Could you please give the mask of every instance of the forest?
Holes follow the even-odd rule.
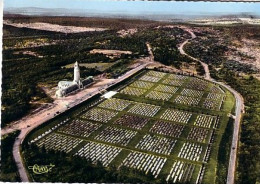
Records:
[[[1,164],[0,181],[3,182],[20,182],[20,178],[18,172],[15,162],[13,158],[12,151],[13,145],[16,137],[19,135],[20,131],[16,131],[7,135],[1,136]]]

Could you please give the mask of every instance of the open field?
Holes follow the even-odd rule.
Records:
[[[230,93],[207,81],[198,78],[166,73],[154,71],[150,70],[132,78],[129,83],[125,83],[113,90],[120,92],[109,99],[101,99],[99,103],[88,109],[87,104],[75,110],[68,115],[64,115],[54,121],[49,123],[42,128],[34,131],[28,138],[28,143],[43,147],[48,150],[64,151],[73,156],[79,156],[83,158],[90,159],[95,163],[100,162],[105,166],[115,165],[116,168],[127,167],[141,171],[155,178],[161,178],[170,182],[208,183],[216,179],[216,166],[219,144],[226,127],[228,119],[228,113],[231,112],[234,105],[234,98]],[[200,105],[209,100],[219,102],[220,105],[215,108]],[[187,103],[185,98],[178,98],[179,96],[194,99],[199,99],[199,104],[197,105]],[[164,84],[167,79],[178,82]],[[161,96],[166,97],[161,100]],[[137,91],[141,94],[136,95]]]
[[[51,31],[65,33],[77,33],[84,32],[99,31],[103,31],[107,29],[102,28],[93,28],[83,27],[69,26],[65,26],[54,24],[40,22],[30,23],[13,23],[8,21],[4,21],[4,24],[9,25],[20,28],[27,28],[41,30],[47,31]]]
[[[258,18],[253,18],[255,19],[249,18],[233,18],[235,19],[229,18],[230,19],[226,18],[221,18],[223,19],[219,18],[221,19],[199,19],[191,22],[193,23],[201,25],[232,25],[239,24],[237,25],[241,24],[256,25],[260,25],[260,19]]]
[[[80,65],[84,67],[89,68],[95,69],[102,72],[106,70],[115,64],[116,63],[81,63]],[[69,64],[64,67],[68,68],[74,68],[74,64],[72,63],[73,64]]]

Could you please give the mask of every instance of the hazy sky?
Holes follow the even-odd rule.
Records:
[[[223,13],[240,13],[247,12],[256,14],[260,16],[260,3],[234,3],[204,2],[177,2],[173,1],[169,2],[162,2],[134,1],[123,1],[87,0],[4,0],[4,8],[17,7],[31,7],[54,8],[79,9],[94,10],[107,12],[108,11],[120,12],[129,13],[142,13],[146,12],[163,13],[167,14],[168,13],[174,14],[175,13]]]

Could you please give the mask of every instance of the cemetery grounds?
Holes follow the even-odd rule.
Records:
[[[25,140],[26,143],[33,144],[39,147],[43,147],[48,150],[56,150],[90,159],[95,163],[99,161],[106,167],[110,165],[114,165],[118,168],[124,166],[143,171],[152,174],[155,178],[160,177],[164,177],[166,181],[173,183],[178,182],[205,183],[212,183],[216,180],[217,161],[220,141],[225,130],[229,119],[229,115],[234,109],[234,98],[230,92],[213,83],[200,78],[182,75],[166,73],[152,70],[144,70],[110,90],[119,92],[110,99],[99,97],[91,102],[85,103],[69,112],[70,113],[63,114],[39,127],[29,134]],[[32,177],[33,175],[29,169],[28,171]]]

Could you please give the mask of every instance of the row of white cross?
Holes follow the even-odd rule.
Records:
[[[205,142],[209,132],[209,130],[207,129],[195,127],[191,128],[191,129],[187,137],[187,139],[196,141],[201,142]]]
[[[167,159],[167,158],[151,155],[144,153],[132,151],[124,160],[122,164],[120,164],[128,167],[133,168],[144,171],[147,174],[149,172],[151,173],[157,178]]]
[[[119,148],[103,144],[91,142],[87,142],[75,155],[76,155],[90,159],[91,159],[92,162],[100,161],[105,167],[109,165],[112,161],[122,150],[123,149]]]
[[[193,114],[188,112],[182,111],[181,111],[173,109],[167,109],[163,114],[161,117],[161,119],[165,119],[166,120],[178,122],[187,124],[188,122],[192,115]]]
[[[191,178],[194,170],[195,166],[194,164],[188,163],[181,161],[175,161],[171,169],[169,174],[166,179],[166,181],[172,181],[174,183],[178,182],[182,182],[184,183],[190,181]]]
[[[137,132],[135,131],[124,129],[113,127],[110,126],[105,129],[99,134],[94,138],[97,140],[98,140],[110,143],[118,144],[126,146],[130,141],[136,134]]]
[[[120,99],[114,98],[110,98],[112,99],[108,99],[106,100],[97,106],[100,107],[110,109],[118,111],[121,111],[128,107],[131,103],[132,105],[132,102],[127,100]]]
[[[158,82],[162,79],[158,77],[150,76],[146,74],[147,75],[143,75],[139,80],[151,82],[157,83]]]
[[[196,90],[184,88],[181,93],[181,95],[194,97],[199,98],[201,98],[203,95],[204,93],[205,92]]]
[[[187,83],[186,87],[189,88],[203,91],[206,90],[209,84],[209,82],[202,79],[194,78],[193,78]]]
[[[167,122],[162,121],[159,121],[155,122],[155,123],[150,130],[150,132],[160,134],[169,136],[176,137],[178,138],[181,134],[184,128],[184,125],[175,124]]]
[[[182,147],[178,155],[178,157],[194,161],[199,161],[201,152],[202,152],[203,147],[200,144],[194,143],[185,142],[182,146]]]
[[[107,110],[99,108],[94,108],[88,111],[84,114],[83,113],[82,118],[84,118],[100,122],[106,123],[111,119],[118,114],[118,112]]]
[[[144,97],[156,100],[160,100],[167,101],[172,97],[172,94],[171,93],[167,93],[155,91],[152,91],[150,92]]]
[[[151,105],[142,103],[138,103],[134,105],[128,112],[144,116],[152,117],[156,115],[155,114],[159,111],[161,107],[159,106]]]
[[[219,108],[220,106],[220,102],[218,101],[208,99],[204,99],[206,100],[203,102],[203,107],[209,109],[213,109],[213,110],[217,109],[221,109]]]
[[[141,129],[148,123],[149,119],[149,118],[142,117],[134,115],[125,114],[122,116],[114,122],[114,124],[124,126],[130,128],[136,129],[139,130]]]
[[[139,88],[131,87],[127,87],[125,88],[119,92],[127,95],[137,96],[140,96],[144,94],[144,93],[148,90]]]
[[[166,79],[161,82],[164,84],[175,86],[181,86],[186,82],[183,80],[176,80],[170,79]]]
[[[211,128],[211,126],[214,120],[215,122],[216,120],[216,116],[207,115],[203,115],[201,114],[199,115],[198,115],[194,123],[194,125],[207,128]]]
[[[200,98],[194,98],[192,97],[179,95],[179,96],[176,97],[174,101],[175,103],[187,105],[191,106],[195,106],[199,104],[200,100]]]
[[[30,143],[33,143],[37,141],[43,137],[49,134],[58,128],[62,125],[69,121],[71,119],[68,118],[64,120],[59,123],[51,128],[50,128],[46,131],[37,137],[30,141]]]
[[[134,82],[129,86],[131,87],[140,88],[149,89],[154,86],[154,83],[150,82],[147,82],[138,80]]]
[[[180,88],[172,86],[171,86],[160,84],[153,90],[167,93],[173,93],[178,92],[176,91]]]
[[[63,151],[67,153],[68,153],[73,149],[80,143],[84,140],[82,140],[77,138],[69,137],[64,135],[53,133],[51,134],[46,136],[37,142],[36,145],[40,147],[44,146],[47,150],[56,150]]]
[[[60,132],[72,135],[84,137],[87,137],[92,133],[102,126],[102,125],[97,123],[93,123],[88,121],[76,119],[75,119],[58,129],[58,132]]]
[[[158,153],[161,154],[170,155],[171,152],[177,141],[173,139],[162,137],[157,136],[153,136],[149,134],[146,134],[135,147],[139,149],[145,150]]]

